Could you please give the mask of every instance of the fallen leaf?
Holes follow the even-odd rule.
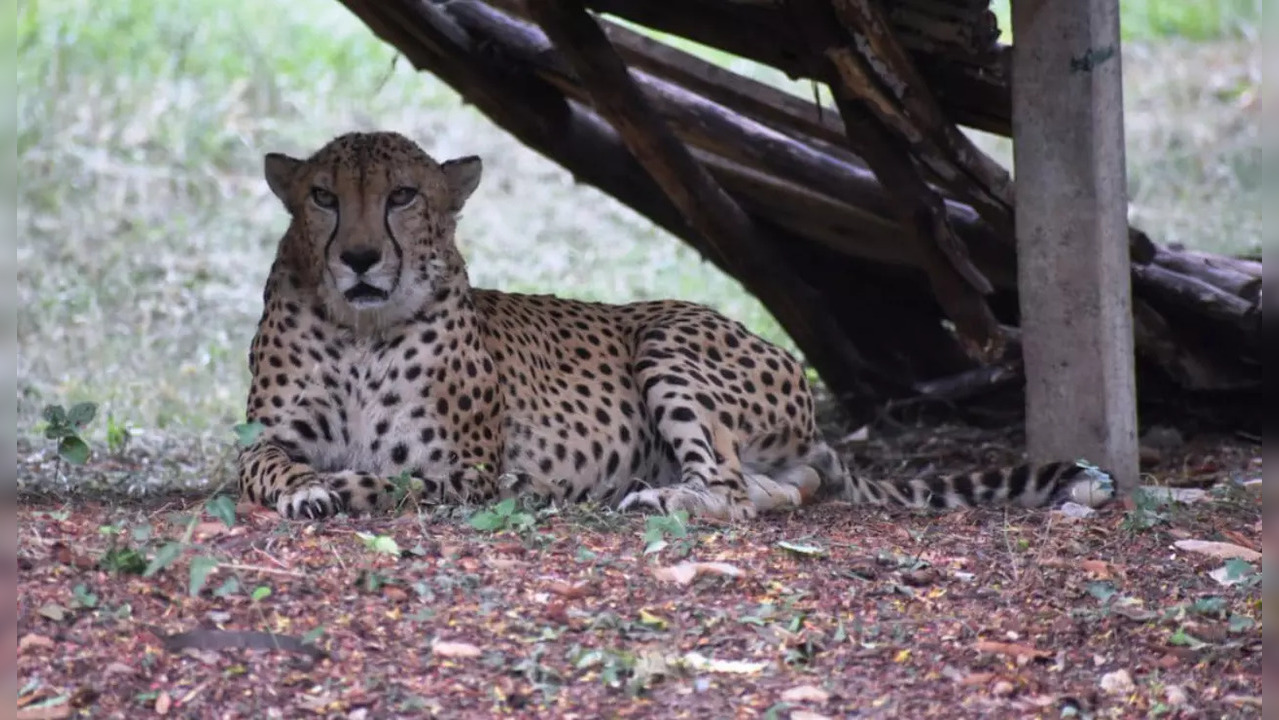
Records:
[[[1249,561],[1257,561],[1262,559],[1262,553],[1233,543],[1215,541],[1195,540],[1180,540],[1173,543],[1175,547],[1184,551],[1204,554],[1223,559],[1239,558]]]
[[[517,559],[505,557],[485,557],[484,564],[493,569],[501,571],[510,570],[524,566],[525,562]]]
[[[686,585],[692,582],[698,575],[705,574],[738,577],[744,573],[738,568],[730,564],[721,562],[701,562],[685,561],[672,566],[652,568],[652,573],[659,581],[670,582]]]
[[[639,619],[642,624],[652,626],[662,630],[667,626],[667,622],[662,618],[652,613],[646,609],[641,609],[639,613]]]
[[[382,593],[385,598],[394,602],[402,602],[408,599],[408,593],[402,588],[395,585],[387,584],[382,587]]]
[[[18,649],[19,655],[28,648],[53,648],[56,644],[51,638],[33,633],[25,635],[18,641]]]
[[[1103,675],[1100,681],[1100,687],[1105,693],[1113,695],[1127,695],[1135,690],[1135,685],[1128,670],[1120,669]]]
[[[830,717],[822,714],[806,710],[799,709],[792,711],[789,715],[789,720],[831,720]]]
[[[567,612],[567,608],[564,600],[557,600],[550,603],[546,606],[545,617],[551,621],[561,625],[568,625],[570,621]]]
[[[984,684],[996,679],[997,674],[993,672],[980,672],[976,673],[972,673],[960,679],[959,682],[962,685],[979,685]]]
[[[482,652],[480,648],[472,644],[464,642],[442,641],[436,641],[432,643],[431,649],[433,654],[443,657],[456,658],[471,658],[480,656]]]
[[[994,641],[978,641],[974,646],[977,651],[1035,659],[1049,658],[1052,654],[1026,645]]]
[[[521,542],[501,542],[491,546],[492,553],[501,554],[523,555],[527,553],[527,549]]]
[[[1100,579],[1108,579],[1112,577],[1111,567],[1109,563],[1102,560],[1087,559],[1079,561],[1079,568],[1092,575]]]
[[[38,610],[39,614],[47,619],[56,622],[60,622],[65,619],[67,610],[61,605],[54,603],[47,603]]]
[[[921,587],[930,585],[938,581],[939,577],[938,571],[933,568],[930,567],[919,570],[906,572],[902,573],[902,581],[905,585],[917,587]]]
[[[71,717],[72,709],[65,701],[60,704],[32,706],[18,709],[14,720],[60,720]]]
[[[826,554],[826,550],[820,546],[783,540],[776,543],[778,547],[796,554],[808,556],[822,556]]]
[[[807,702],[824,703],[829,699],[830,693],[824,689],[811,685],[803,685],[790,688],[781,693],[781,699],[786,702]]]
[[[156,714],[161,715],[166,715],[172,707],[172,699],[167,691],[160,691],[156,697],[154,707]]]
[[[557,580],[549,584],[547,589],[552,593],[568,599],[579,599],[593,594],[594,589],[590,582],[586,581],[582,581],[575,583],[571,583],[561,580]]]
[[[764,660],[758,662],[710,659],[696,652],[690,652],[683,657],[682,662],[687,666],[697,670],[737,674],[754,674],[760,672],[770,664]]]

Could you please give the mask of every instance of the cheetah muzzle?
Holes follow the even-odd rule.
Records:
[[[474,156],[439,162],[399,133],[342,134],[305,160],[273,152],[264,158],[266,182],[291,216],[265,285],[263,312],[250,350],[247,416],[264,430],[236,459],[242,493],[290,518],[391,510],[401,502],[480,503],[521,493],[561,502],[593,501],[620,508],[740,519],[832,495],[860,503],[948,507],[993,502],[1040,505],[1063,497],[1096,504],[1110,497],[1105,475],[1069,462],[937,477],[867,480],[854,477],[818,432],[812,393],[798,361],[709,307],[675,300],[606,304],[472,288],[454,239],[458,214],[479,183],[482,162]]]

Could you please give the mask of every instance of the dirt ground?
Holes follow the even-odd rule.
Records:
[[[439,508],[388,518],[293,524],[225,497],[155,497],[140,501],[77,495],[20,495],[17,510],[16,624],[18,717],[365,718],[411,717],[720,718],[1262,717],[1261,492],[1261,447],[1254,443],[1211,437],[1147,454],[1148,483],[1208,490],[1163,503],[1150,494],[1081,519],[1058,511],[996,508],[938,513],[862,508],[831,502],[734,526],[617,514],[599,509]],[[1008,459],[1007,437],[954,427],[913,432],[857,446],[859,471],[871,474]],[[20,453],[19,476],[40,474],[51,453]]]

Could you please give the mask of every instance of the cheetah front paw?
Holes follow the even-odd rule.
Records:
[[[757,508],[748,500],[733,503],[729,498],[689,485],[676,485],[642,490],[629,493],[618,506],[619,511],[633,510],[638,511],[648,510],[668,514],[681,510],[687,512],[689,516],[706,517],[724,520],[747,520],[757,516]]]
[[[337,515],[346,508],[342,497],[323,482],[315,480],[281,493],[277,498],[276,507],[279,514],[290,519],[323,519]]]

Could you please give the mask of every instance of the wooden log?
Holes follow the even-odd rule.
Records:
[[[656,30],[676,35],[773,67],[796,79],[803,78],[828,83],[834,78],[812,58],[807,42],[797,33],[785,5],[757,6],[692,0],[676,3],[665,0],[589,0],[589,7],[603,13],[608,13]],[[1006,136],[1011,134],[1011,97],[1007,70],[1007,47],[996,48],[991,62],[979,64],[957,63],[953,59],[933,57],[925,53],[913,53],[920,70],[955,123]]]
[[[857,141],[857,151],[865,158],[877,177],[889,190],[912,240],[917,243],[934,293],[949,318],[954,321],[960,332],[983,355],[998,354],[1002,340],[997,321],[983,297],[991,288],[986,277],[974,275],[965,246],[957,239],[947,217],[942,199],[924,181],[902,144],[869,112],[858,103],[856,84],[860,66],[830,22],[829,9],[816,0],[791,3],[812,47],[823,49],[835,72],[844,82],[832,84],[831,89],[846,127],[846,136]]]
[[[1185,275],[1157,264],[1133,265],[1133,282],[1143,295],[1219,323],[1237,330],[1249,349],[1260,348],[1262,325],[1258,304],[1216,287],[1193,276]]]
[[[830,227],[848,227],[849,214],[873,215],[879,219],[878,228],[891,221],[894,231],[877,231],[876,227],[859,228],[842,236],[824,232],[823,239],[836,243],[849,254],[883,260],[893,258],[919,264],[917,249],[904,249],[895,200],[856,156],[842,148],[827,152],[813,144],[779,132],[686,89],[640,71],[630,71],[631,77],[683,140],[694,147],[719,155],[732,163],[757,169],[782,181],[771,189],[789,185],[814,189],[846,206],[842,213],[817,220]],[[462,26],[514,63],[530,67],[568,96],[589,101],[576,76],[537,27],[474,0],[455,0],[446,7]],[[990,261],[992,267],[1011,283],[1014,271],[998,239],[970,207],[955,201],[943,200],[948,221],[957,229],[973,256]],[[985,293],[991,289],[983,270],[974,265],[965,265],[963,270]]]
[[[1244,261],[1192,251],[1176,251],[1162,247],[1152,260],[1154,264],[1164,269],[1194,278],[1256,305],[1260,301],[1263,278],[1261,264]]]
[[[877,77],[880,85],[889,91],[886,100],[893,102],[912,126],[918,127],[930,143],[929,149],[939,157],[927,159],[932,164],[941,164],[943,174],[961,173],[966,181],[960,187],[975,186],[973,190],[961,193],[996,229],[1011,228],[1012,183],[1007,171],[986,155],[958,130],[944,114],[913,62],[899,43],[876,0],[832,0],[836,15],[857,43],[851,43],[862,57],[863,66]]]

